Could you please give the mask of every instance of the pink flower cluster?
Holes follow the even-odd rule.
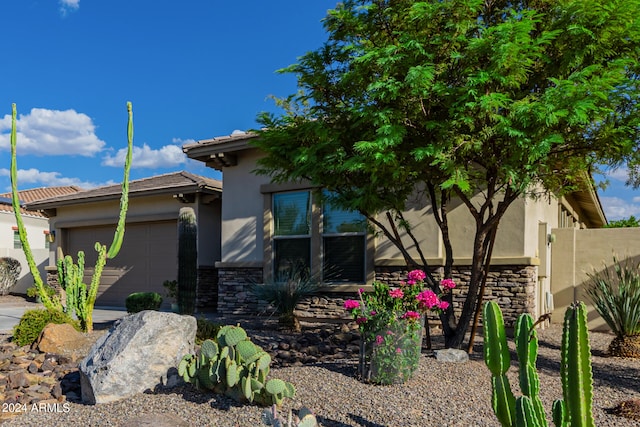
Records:
[[[449,307],[449,303],[445,301],[441,301],[435,293],[431,290],[427,289],[418,294],[416,298],[417,298],[422,306],[427,309],[439,308],[440,309],[445,310]]]
[[[401,317],[407,319],[416,320],[420,318],[421,316],[421,314],[415,311],[408,311]]]
[[[393,290],[389,290],[389,296],[393,298],[402,298],[404,295],[403,291],[400,289],[391,289]]]
[[[426,278],[426,274],[421,270],[413,270],[408,273],[407,278],[407,284],[412,285],[422,281]]]
[[[439,285],[445,289],[450,289],[448,290],[455,288],[456,286],[455,282],[451,279],[442,279]]]
[[[359,301],[355,300],[346,300],[344,303],[344,308],[348,310],[352,310],[358,308],[360,305]]]

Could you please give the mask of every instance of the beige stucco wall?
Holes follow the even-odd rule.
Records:
[[[144,197],[130,197],[126,219],[126,223],[136,223],[153,221],[176,220],[181,207],[189,206],[193,207],[197,217],[200,237],[207,235],[207,239],[200,238],[198,242],[198,265],[213,265],[220,257],[219,223],[220,215],[220,200],[214,201],[211,205],[187,204],[182,203],[168,194]],[[57,216],[50,218],[50,226],[58,235],[55,243],[51,245],[52,250],[49,259],[50,266],[55,266],[55,248],[63,239],[64,229],[73,227],[114,224],[114,230],[119,216],[119,200],[106,201],[70,206],[57,207]],[[107,245],[111,242],[101,242]]]
[[[223,169],[223,179],[224,185],[222,209],[222,249],[221,258],[223,263],[231,263],[238,265],[262,266],[263,258],[263,227],[264,195],[260,193],[261,185],[269,183],[270,179],[265,176],[259,176],[252,173],[256,166],[256,162],[259,157],[256,150],[247,150],[238,154],[238,165]]]
[[[20,263],[22,268],[17,284],[10,292],[25,294],[27,288],[33,284],[33,277],[30,272],[24,253],[22,249],[13,249],[14,235],[14,231],[12,227],[16,226],[16,220],[13,212],[2,212],[0,215],[0,257],[11,257],[17,259]],[[49,250],[45,248],[45,242],[46,236],[43,231],[49,231],[49,224],[47,219],[42,217],[36,217],[24,215],[22,219],[27,233],[27,237],[37,266],[42,277],[45,278],[45,269],[49,256]]]
[[[637,264],[640,253],[640,228],[582,229],[568,228],[566,229],[555,229],[551,232],[556,236],[556,240],[552,245],[552,278],[551,285],[554,298],[555,309],[553,313],[552,321],[561,322],[566,308],[575,300],[582,300],[587,302],[588,307],[589,329],[607,329],[606,325],[589,302],[584,289],[589,280],[587,274],[595,271],[601,271],[613,265],[613,253],[617,254],[619,259],[634,258]]]

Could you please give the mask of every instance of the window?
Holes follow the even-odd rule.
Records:
[[[311,205],[310,194],[307,190],[303,192],[280,193],[273,196],[274,236],[274,272],[277,276],[284,271],[296,268],[310,268],[311,247]]]
[[[321,273],[323,282],[336,283],[362,283],[366,281],[365,261],[366,243],[366,220],[359,213],[340,209],[327,202],[313,210],[315,200],[309,190],[274,194],[272,199],[273,227],[274,232],[273,239],[273,272],[276,276],[288,270],[304,268],[311,272]],[[322,214],[313,215],[314,211]]]
[[[14,249],[22,249],[22,242],[21,244],[19,232],[18,230],[14,230],[13,239],[13,245]]]
[[[323,206],[323,230],[322,235],[323,257],[323,279],[328,282],[365,282],[365,276],[366,221],[362,215],[356,212],[344,210],[333,206],[326,202]]]

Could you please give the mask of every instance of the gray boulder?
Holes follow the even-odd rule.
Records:
[[[154,388],[158,385],[175,385],[178,379],[176,366],[185,354],[193,353],[197,326],[195,317],[154,311],[143,311],[124,318],[117,322],[111,330],[97,341],[80,365],[82,401],[89,404],[106,403],[119,400]]]
[[[448,348],[450,349],[437,350],[434,352],[437,360],[441,362],[445,362],[462,363],[467,362],[469,359],[468,353],[464,350],[454,349]]]

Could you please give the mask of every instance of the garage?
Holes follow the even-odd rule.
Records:
[[[96,302],[96,306],[105,306],[124,307],[127,296],[134,292],[158,292],[165,298],[165,290],[162,285],[165,280],[174,280],[177,276],[177,222],[174,220],[126,224],[125,237],[119,254],[113,259],[108,260],[103,273]],[[109,246],[113,238],[116,224],[105,226],[78,227],[61,229],[64,238],[63,252],[72,256],[75,262],[79,250],[85,251],[85,283],[90,283],[96,258],[95,242],[100,242]],[[164,301],[163,305],[168,306],[171,301]]]

